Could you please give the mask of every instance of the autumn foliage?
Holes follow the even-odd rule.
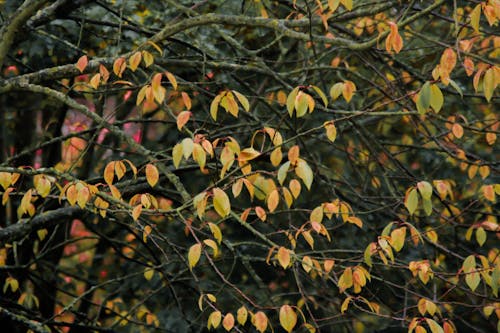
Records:
[[[1,1],[0,80],[0,189],[2,197],[0,212],[0,326],[11,332],[178,332],[224,331],[243,332],[500,332],[500,234],[498,197],[500,193],[499,105],[500,1],[365,1],[361,0],[209,1],[188,5],[182,1],[11,1]]]

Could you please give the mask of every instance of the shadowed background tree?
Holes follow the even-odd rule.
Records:
[[[0,227],[0,326],[9,332],[200,332],[210,330],[245,332],[500,332],[498,291],[500,280],[498,205],[496,196],[500,194],[498,132],[499,37],[500,1],[364,1],[360,0],[230,1],[78,1],[0,0],[0,189],[2,196]]]

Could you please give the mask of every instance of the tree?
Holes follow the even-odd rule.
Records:
[[[1,135],[0,183],[2,194],[0,241],[0,326],[8,332],[189,332],[204,331],[407,332],[499,331],[500,233],[496,195],[500,195],[498,132],[499,37],[500,1],[295,0],[291,1],[124,1],[14,0],[1,2],[0,61]]]

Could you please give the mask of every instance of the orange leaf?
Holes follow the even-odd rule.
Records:
[[[279,203],[279,194],[277,190],[275,189],[268,195],[267,202],[268,208],[270,212],[273,212],[277,207]]]
[[[222,323],[223,326],[226,331],[230,331],[234,326],[235,322],[234,316],[230,313],[227,313],[224,318],[223,322]]]
[[[76,64],[77,69],[81,72],[79,73],[83,73],[88,64],[88,59],[86,55],[83,55],[83,56],[79,58]]]
[[[183,111],[178,114],[176,122],[177,124],[178,130],[181,130],[184,125],[188,122],[192,114],[190,111]]]
[[[258,331],[262,333],[266,330],[268,323],[268,319],[266,315],[262,311],[258,311],[253,317],[253,323],[255,327]]]
[[[138,67],[142,59],[142,53],[138,51],[137,50],[129,59],[129,65],[130,69],[134,72]]]
[[[277,257],[279,262],[281,266],[285,269],[289,266],[290,262],[290,254],[289,250],[283,247],[280,247],[278,250]]]
[[[299,157],[300,151],[300,149],[298,145],[294,145],[296,146],[291,147],[288,153],[288,159],[292,165],[294,165],[296,164]]]
[[[157,183],[159,179],[159,173],[157,167],[152,164],[147,164],[145,170],[146,175],[146,179],[148,183],[151,187],[154,187]]]
[[[126,59],[122,57],[119,57],[121,58],[116,59],[113,65],[113,71],[117,77],[118,76],[120,79],[122,76],[122,75],[126,68]]]

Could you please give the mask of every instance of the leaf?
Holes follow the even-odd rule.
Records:
[[[272,191],[269,194],[267,198],[267,202],[268,208],[271,213],[276,209],[279,203],[279,199],[280,199],[278,190],[276,189]]]
[[[279,314],[279,318],[281,326],[288,332],[292,332],[292,331],[295,326],[297,322],[297,315],[294,311],[291,306],[287,305],[283,305],[280,309]]]
[[[268,323],[268,319],[264,312],[260,311],[253,316],[253,323],[255,327],[258,331],[262,333],[266,330]]]
[[[337,130],[335,126],[333,121],[328,121],[330,122],[325,122],[324,125],[326,131],[326,135],[329,140],[333,143],[335,140],[337,136]]]
[[[210,331],[212,328],[216,329],[220,324],[221,323],[222,315],[220,311],[213,311],[208,318],[207,327]]]
[[[309,220],[313,222],[321,223],[323,219],[323,207],[321,206],[317,206],[319,207],[314,208],[310,215]]]
[[[279,165],[282,160],[282,152],[280,147],[279,147],[275,149],[274,149],[271,154],[270,157],[271,164],[276,167],[277,166]]]
[[[493,95],[493,93],[496,87],[495,77],[494,70],[495,69],[491,68],[486,71],[484,76],[483,79],[483,91],[485,98],[489,103]]]
[[[246,148],[242,150],[241,150],[238,156],[238,160],[240,161],[244,161],[244,162],[252,160],[256,158],[261,155],[261,153],[253,148]]]
[[[178,114],[176,122],[178,130],[180,131],[189,120],[192,114],[190,111],[183,111]]]
[[[145,169],[146,179],[148,183],[151,187],[153,187],[158,183],[159,177],[159,173],[157,167],[152,164],[147,164]]]
[[[213,119],[217,121],[217,117],[218,109],[222,96],[223,95],[219,94],[212,100],[210,107],[210,113]]]
[[[485,242],[487,238],[487,235],[484,229],[485,228],[479,227],[476,231],[476,239],[479,245],[482,246]]]
[[[210,239],[206,239],[202,242],[213,250],[213,257],[216,258],[219,256],[219,250],[217,245],[216,242]]]
[[[117,77],[121,78],[123,73],[125,70],[127,66],[126,63],[126,59],[122,57],[115,59],[113,66],[113,71]]]
[[[341,306],[341,312],[342,314],[346,312],[345,311],[348,309],[348,306],[352,298],[353,297],[347,297],[343,302]]]
[[[227,313],[225,316],[223,322],[222,320],[222,325],[226,331],[230,331],[234,326],[235,322],[234,316],[230,313]]]
[[[93,89],[97,89],[100,83],[101,75],[102,74],[96,73],[91,79],[89,83],[90,83],[90,85]]]
[[[444,98],[442,93],[440,89],[437,84],[432,84],[430,87],[430,105],[436,113],[439,113],[442,107],[444,102]]]
[[[291,117],[292,117],[294,109],[295,109],[295,102],[297,95],[299,91],[299,87],[297,87],[293,89],[288,96],[287,99],[286,103],[288,112],[290,116]]]
[[[248,314],[248,313],[247,309],[243,306],[237,310],[237,320],[240,325],[244,326],[247,320]]]
[[[213,191],[213,202],[214,208],[218,214],[222,217],[226,217],[231,211],[230,201],[229,198],[225,192],[219,188],[214,188]]]
[[[414,188],[407,193],[404,204],[405,204],[405,206],[408,210],[411,216],[413,214],[417,208],[418,204],[418,197],[417,190]]]
[[[325,107],[327,107],[328,103],[328,100],[324,92],[318,87],[313,85],[314,86],[311,86],[315,92],[319,95]]]
[[[423,199],[431,199],[432,193],[432,186],[429,182],[425,181],[420,181],[422,182],[417,183],[417,187]]]
[[[479,25],[481,10],[481,4],[478,4],[472,11],[469,16],[470,16],[470,23],[476,33],[479,33]]]
[[[110,185],[112,184],[115,172],[115,163],[114,161],[110,161],[106,166],[104,170],[104,179],[107,184]]]
[[[175,76],[171,73],[167,71],[164,73],[168,80],[171,84],[175,91],[176,90],[178,85]]]
[[[343,93],[344,87],[344,83],[340,82],[333,85],[330,90],[330,96],[331,96],[333,100],[335,100]]]
[[[461,88],[460,88],[456,82],[450,79],[449,82],[452,87],[459,93],[462,98],[463,98],[463,92]]]
[[[406,232],[406,227],[403,227],[396,229],[391,232],[390,241],[391,246],[395,249],[396,252],[399,252],[403,247],[405,242]]]
[[[289,150],[288,155],[288,159],[290,163],[290,164],[295,165],[297,162],[299,158],[300,153],[300,149],[298,145],[293,145]]]
[[[138,67],[142,59],[142,53],[138,51],[137,50],[129,59],[129,66],[132,71],[135,72],[135,71]]]
[[[137,221],[142,211],[143,206],[141,205],[143,204],[139,204],[135,206],[132,211],[132,217],[134,221]]]
[[[419,113],[424,115],[427,111],[430,105],[431,98],[431,94],[430,83],[427,81],[422,87],[419,93],[417,101],[417,108]]]
[[[88,64],[88,58],[85,54],[78,59],[78,60],[76,64],[76,68],[81,72],[79,73],[83,73]]]
[[[308,190],[310,190],[313,180],[313,173],[307,162],[299,158],[298,161],[297,166],[295,170],[296,175],[303,181],[306,186]],[[293,190],[292,193],[293,195]]]
[[[299,118],[303,116],[307,113],[308,105],[308,101],[307,97],[308,95],[302,91],[299,91],[295,100],[294,107],[295,105],[296,114],[297,118]]]
[[[281,266],[285,269],[289,266],[290,262],[290,254],[289,250],[283,247],[280,247],[278,250],[277,257],[279,262]]]
[[[312,270],[313,266],[313,263],[310,257],[308,256],[304,256],[302,259],[302,267],[306,273],[308,273]]]
[[[208,224],[210,229],[212,233],[212,234],[217,241],[219,245],[221,244],[222,240],[222,234],[220,229],[216,224],[209,222]]]
[[[232,90],[232,91],[240,103],[243,107],[243,109],[247,112],[249,112],[249,109],[250,107],[248,99],[243,95],[240,93],[234,90]]]
[[[173,149],[172,152],[172,156],[174,167],[177,169],[179,166],[182,159],[183,153],[183,146],[180,144],[176,144]]]
[[[198,262],[200,258],[201,254],[201,250],[202,248],[200,243],[198,243],[191,246],[188,252],[188,260],[189,268],[192,269]]]
[[[443,329],[442,328],[437,322],[432,319],[428,318],[425,319],[430,328],[432,333],[444,333]]]
[[[289,188],[291,192],[295,199],[297,199],[299,196],[301,191],[301,187],[300,182],[295,179],[291,179],[289,184]]]
[[[356,88],[355,84],[351,81],[344,81],[344,85],[343,89],[342,94],[344,98],[347,102],[350,102],[356,90]]]

